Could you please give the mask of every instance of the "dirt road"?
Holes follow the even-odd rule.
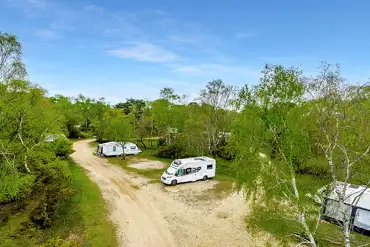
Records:
[[[244,219],[247,209],[241,194],[234,193],[223,199],[210,199],[206,201],[198,201],[193,199],[202,193],[206,193],[206,189],[215,185],[216,181],[199,182],[168,187],[161,184],[152,184],[145,178],[127,172],[116,166],[109,164],[106,159],[94,156],[87,140],[75,143],[72,157],[79,165],[85,169],[92,180],[100,187],[103,198],[108,202],[111,220],[117,227],[117,232],[122,246],[133,247],[151,247],[182,246],[186,247],[205,246],[264,246],[264,244],[259,244],[250,238],[245,229]]]

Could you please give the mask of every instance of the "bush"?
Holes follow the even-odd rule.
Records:
[[[70,170],[66,161],[57,160],[53,162],[44,166],[40,166],[38,173],[37,181],[35,185],[35,194],[37,194],[37,206],[31,213],[30,219],[41,228],[47,228],[51,226],[51,223],[54,216],[55,209],[63,202],[73,195],[73,191],[69,187],[71,183],[71,174]]]
[[[183,150],[181,146],[177,144],[170,144],[172,145],[165,146],[161,146],[158,150],[156,154],[157,157],[162,158],[168,158],[173,159],[181,157],[183,153]]]
[[[35,178],[33,175],[19,173],[16,168],[12,164],[4,163],[0,165],[0,203],[8,202],[14,200],[26,197],[30,194]]]
[[[162,137],[158,139],[158,147],[165,146],[166,142],[165,138],[162,138]]]
[[[235,157],[235,149],[232,145],[227,143],[226,139],[222,139],[220,143],[217,145],[215,154],[213,155],[224,158],[228,160],[233,160]]]
[[[73,152],[71,143],[67,140],[62,138],[58,138],[55,142],[53,142],[55,154],[58,157],[66,157]]]

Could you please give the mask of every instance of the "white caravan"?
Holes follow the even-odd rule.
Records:
[[[108,143],[98,144],[96,155],[101,156],[119,156],[123,154],[123,150],[122,145],[116,142],[106,142]]]
[[[106,143],[100,144],[98,145],[96,155],[101,156],[120,156],[124,154],[129,155],[136,155],[142,152],[137,146],[136,144],[128,142],[124,143],[112,142],[108,142]]]
[[[316,202],[325,204],[323,215],[323,218],[336,222],[342,222],[344,214],[347,211],[351,219],[350,223],[355,230],[361,233],[368,234],[370,233],[370,189],[364,186],[349,184],[347,184],[345,199],[345,206],[340,206],[336,192],[334,191],[325,196],[327,187],[326,185],[317,191],[313,198]],[[344,183],[340,183],[336,186],[339,190],[343,190]],[[309,194],[308,196],[312,198]]]
[[[215,159],[207,157],[202,156],[202,157],[189,158],[179,159],[174,160],[171,164],[169,168],[165,171],[161,177],[161,181],[166,184],[176,185],[177,183],[181,183],[207,179],[215,176],[216,167],[216,163]]]
[[[130,142],[126,142],[125,144],[124,142],[124,153],[127,155],[131,155],[129,154],[136,155],[142,152],[137,146],[136,144]]]

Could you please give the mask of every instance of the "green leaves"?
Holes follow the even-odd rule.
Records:
[[[0,32],[0,83],[15,79],[24,79],[27,73],[24,65],[21,60],[22,49],[21,45],[17,39],[15,35]]]

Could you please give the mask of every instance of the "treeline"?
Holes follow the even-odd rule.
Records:
[[[236,91],[234,87],[226,85],[220,80],[214,80],[208,83],[206,89],[202,90],[198,99],[188,104],[184,104],[172,88],[165,88],[161,90],[159,99],[152,101],[145,101],[141,99],[128,99],[124,102],[111,106],[102,99],[97,100],[88,98],[81,95],[75,98],[70,98],[59,95],[51,98],[60,113],[64,116],[65,122],[64,132],[71,138],[84,137],[88,135],[94,135],[98,141],[120,141],[135,140],[144,147],[157,145],[144,140],[159,138],[160,150],[159,155],[173,158],[177,157],[212,154],[227,154],[226,150],[219,148],[225,146],[225,133],[230,133],[232,120],[237,116],[237,112],[228,108],[230,100],[234,96]]]

